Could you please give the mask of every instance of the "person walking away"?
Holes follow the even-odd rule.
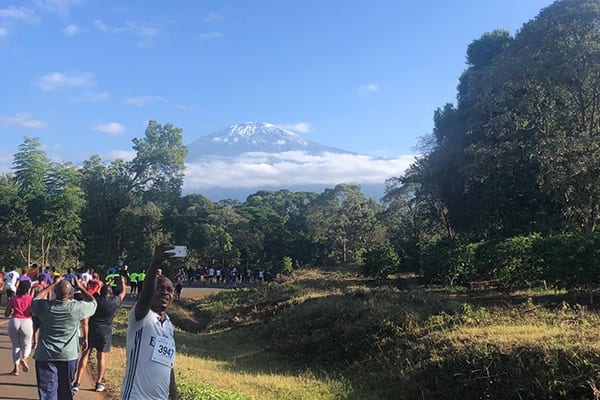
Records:
[[[72,400],[72,390],[71,383],[75,376],[79,350],[79,338],[78,333],[80,321],[93,315],[96,309],[96,301],[93,296],[88,294],[81,280],[75,280],[84,297],[82,301],[72,299],[73,287],[68,281],[58,277],[55,282],[39,292],[34,298],[31,307],[33,315],[40,319],[41,325],[39,342],[34,355],[39,396],[40,400]],[[46,300],[53,291],[54,295],[54,300]]]
[[[176,282],[175,289],[175,299],[180,300],[183,287],[184,281],[185,276],[183,270],[181,270],[176,274],[175,278]]]
[[[90,295],[94,295],[99,292],[100,288],[104,285],[98,273],[94,272],[90,281],[88,281],[86,286],[87,290]]]
[[[37,279],[32,284],[31,290],[33,296],[37,295],[39,292],[48,286],[44,277],[41,272],[37,277]],[[39,335],[40,321],[37,316],[32,316],[33,328],[33,340],[32,349],[36,349]]]
[[[87,284],[93,277],[93,276],[90,269],[89,268],[85,268],[83,273],[81,274],[81,278],[87,286]]]
[[[2,302],[2,295],[4,292],[4,271],[1,267],[0,270],[0,306]]]
[[[141,293],[143,289],[143,284],[146,276],[146,272],[147,271],[143,270],[139,273],[138,272],[137,287],[137,292],[138,298]]]
[[[99,295],[96,297],[97,307],[93,316],[89,318],[88,324],[89,330],[87,343],[88,345],[87,349],[83,350],[79,363],[73,389],[75,391],[79,390],[81,379],[87,367],[88,361],[92,350],[96,349],[97,365],[97,372],[98,374],[95,387],[95,391],[100,392],[104,391],[105,387],[103,382],[106,368],[106,358],[111,349],[113,320],[126,294],[124,290],[117,295],[113,295],[113,291],[111,286],[105,285],[100,289]],[[121,275],[122,286],[125,285],[125,277]]]
[[[174,290],[173,283],[164,276],[157,276],[157,272],[163,262],[174,255],[171,251],[175,247],[168,244],[162,244],[156,247],[151,265],[147,271],[146,278],[139,299],[130,312],[128,322],[126,342],[126,353],[127,357],[125,375],[121,388],[121,400],[178,400],[174,370],[175,355],[176,351],[173,326],[166,313],[173,300]]]
[[[16,292],[16,290],[18,282],[19,274],[14,267],[8,272],[6,273],[4,277],[5,283],[5,288],[7,296],[10,299]]]
[[[132,272],[129,277],[130,281],[130,295],[131,297],[135,297],[137,294],[137,283],[139,274],[136,272]]]
[[[31,294],[31,281],[25,280],[18,285],[15,295],[9,299],[4,315],[6,318],[10,317],[8,328],[8,333],[12,346],[12,356],[14,368],[11,374],[18,375],[21,367],[24,373],[29,371],[29,365],[27,361],[32,349],[33,327],[31,308],[33,298]]]

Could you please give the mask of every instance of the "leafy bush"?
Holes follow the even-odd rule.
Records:
[[[478,273],[475,263],[475,256],[478,243],[464,244],[457,240],[446,238],[433,242],[422,247],[421,254],[421,259],[422,269],[425,279],[430,282],[453,285],[459,283],[464,283],[472,279]]]
[[[389,275],[397,272],[399,265],[399,259],[398,255],[393,247],[388,245],[389,246],[382,246],[376,247],[365,252],[363,256],[364,262],[362,269],[363,274],[367,276],[377,276],[382,278],[386,278]]]
[[[546,237],[536,234],[508,238],[498,242],[486,241],[465,244],[453,239],[445,239],[421,245],[421,266],[425,279],[430,282],[451,285],[464,283],[476,279],[493,279],[511,287],[539,287],[543,284],[568,289],[599,286],[600,282],[600,234],[565,234]]]
[[[544,280],[543,272],[544,270],[542,261],[535,251],[537,245],[542,238],[539,234],[534,234],[527,236],[519,236],[507,239],[497,244],[495,250],[495,265],[491,272],[492,277],[512,286],[524,287],[537,286]]]

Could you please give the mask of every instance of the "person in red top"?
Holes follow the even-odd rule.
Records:
[[[4,291],[4,273],[2,268],[0,268],[0,305],[2,301],[2,294]]]
[[[37,277],[40,272],[40,270],[37,264],[35,263],[34,263],[27,272],[26,274],[32,281],[36,280]]]
[[[18,375],[21,366],[24,372],[29,372],[29,366],[27,361],[32,349],[33,328],[31,306],[33,298],[30,292],[31,286],[31,281],[25,280],[19,283],[15,295],[10,298],[5,311],[5,317],[10,317],[8,332],[12,345],[12,355],[14,364],[14,368],[11,374]]]
[[[99,293],[100,290],[103,285],[103,283],[98,273],[94,272],[92,279],[89,280],[86,285],[88,293],[93,296],[94,294]]]

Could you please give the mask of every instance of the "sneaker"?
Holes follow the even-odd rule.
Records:
[[[80,387],[80,384],[78,383],[74,383],[72,386],[72,392],[76,392],[79,391]]]
[[[103,392],[105,390],[105,386],[101,383],[100,382],[96,383],[95,391],[98,392]]]

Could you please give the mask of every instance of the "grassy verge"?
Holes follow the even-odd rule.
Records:
[[[414,286],[395,281],[393,286],[376,287],[369,282],[343,274],[305,271],[286,283],[264,285],[256,288],[226,291],[198,300],[178,303],[169,314],[180,328],[177,333],[178,352],[176,366],[182,399],[299,399],[333,400],[338,399],[535,399],[598,399],[600,383],[600,317],[597,311],[566,301],[567,295],[530,292],[507,295],[489,292],[472,293]],[[120,383],[123,374],[126,313],[122,312],[116,320],[115,345],[108,362],[108,381]]]

